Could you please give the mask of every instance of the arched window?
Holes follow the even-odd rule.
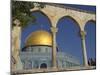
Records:
[[[42,63],[40,66],[40,68],[47,68],[47,64],[46,63]]]

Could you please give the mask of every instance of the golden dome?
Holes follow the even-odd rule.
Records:
[[[51,46],[52,44],[52,37],[50,33],[46,31],[42,30],[37,30],[39,31],[32,32],[28,37],[26,40],[26,45],[47,45]]]

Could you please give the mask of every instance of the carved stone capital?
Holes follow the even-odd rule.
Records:
[[[85,31],[81,31],[80,34],[82,39],[85,39],[86,33]]]
[[[51,32],[54,33],[58,32],[58,28],[54,27],[51,27]]]

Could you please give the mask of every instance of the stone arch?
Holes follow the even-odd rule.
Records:
[[[58,18],[57,24],[58,26],[58,23],[61,19],[65,17],[68,18],[69,18],[75,22],[81,31],[80,23],[76,20],[77,19],[70,15],[64,15],[66,16],[62,16],[59,20]]]
[[[76,46],[77,47],[77,50],[76,51],[79,51],[80,54],[76,56],[80,56],[81,55],[81,50],[80,50],[81,49],[81,44],[80,43],[81,43],[81,40],[80,37],[78,37],[79,36],[79,32],[81,28],[79,27],[78,22],[75,19],[73,19],[73,17],[70,16],[64,16],[65,18],[68,17],[68,19],[71,18],[71,20],[70,21],[74,21],[73,23],[71,23],[73,25],[73,27],[75,26],[74,30],[76,30],[75,36],[72,34],[71,35],[73,35],[75,37],[75,42],[70,42],[70,43],[74,44],[74,43],[77,42],[77,44],[78,46]],[[64,42],[64,43],[61,44],[58,44],[58,41],[57,41],[58,46],[60,46],[61,49],[61,46],[62,46],[62,50],[65,50],[63,49],[64,44],[66,45],[67,48],[68,45],[67,45],[69,43],[69,41],[68,42],[65,42],[67,40],[67,38],[66,39],[63,39],[64,41],[61,41]],[[62,37],[67,37],[65,33]],[[58,32],[57,33],[59,33],[60,32],[58,27]],[[65,19],[66,22],[68,22],[68,20]],[[73,24],[75,22],[77,25],[75,25]],[[58,37],[56,38],[58,40],[57,38],[60,36],[58,35]],[[57,24],[58,26],[61,26]],[[59,38],[59,41],[61,38]],[[63,17],[60,19],[61,20]],[[72,39],[71,41],[74,40]],[[68,25],[70,27],[70,25]],[[66,30],[68,29],[66,28]],[[62,30],[64,30],[63,28]],[[69,30],[71,30],[70,28]],[[70,38],[70,36],[68,36]],[[66,50],[68,49],[66,48]],[[81,56],[80,58],[82,58]],[[65,32],[66,33],[67,31]],[[76,29],[76,28],[78,28]],[[76,40],[78,40],[76,41]],[[71,48],[71,47],[69,49]],[[73,54],[75,54],[73,53]],[[59,22],[59,21],[58,22]],[[65,26],[66,26],[66,25]],[[63,33],[62,33],[63,34]],[[68,33],[69,34],[69,33]],[[78,37],[78,38],[77,38]],[[70,50],[69,50],[70,51]],[[80,51],[79,51],[80,50]],[[69,52],[70,53],[70,52]]]
[[[86,38],[85,38],[87,50],[87,55],[88,61],[90,58],[94,58],[92,59],[96,58],[96,21],[92,19],[90,20],[88,20],[85,25],[84,29],[86,32]]]
[[[83,27],[83,30],[85,30],[86,25],[88,22],[92,22],[96,23],[96,19],[95,15],[87,15],[82,19],[84,19],[82,23]]]
[[[46,63],[42,63],[40,66],[40,68],[47,68],[47,64]]]
[[[85,24],[84,29],[86,31],[85,29],[87,25],[87,23],[91,22],[95,24],[93,25],[96,25],[96,21],[92,19],[88,20]]]
[[[34,10],[30,13],[34,13],[38,12],[44,16],[45,16],[48,21],[50,25],[47,25],[51,27],[52,27],[52,23],[50,17],[45,13],[46,12],[41,10],[37,9],[39,10]],[[25,43],[26,45],[26,41],[30,35],[25,39]],[[50,29],[50,28],[49,27],[49,29]]]
[[[87,21],[86,22],[84,28],[85,30],[86,25],[88,22],[92,22],[96,24],[96,20],[92,19],[91,19]]]
[[[50,24],[50,27],[52,27],[52,24],[50,18],[46,13],[41,10],[34,10],[36,11],[32,11],[32,13],[39,12],[43,15],[46,16]]]

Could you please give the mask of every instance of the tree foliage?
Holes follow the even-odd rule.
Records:
[[[30,9],[35,7],[34,3],[35,4],[34,2],[30,2],[18,1],[12,1],[12,22],[16,19],[18,19],[21,23],[22,28],[27,26],[29,24],[27,23],[33,22],[31,23],[35,23],[36,19],[33,15],[32,17],[32,12],[31,14]],[[39,4],[38,8],[39,7],[40,8],[44,8],[44,4]],[[14,24],[13,23],[13,25],[14,25]]]

